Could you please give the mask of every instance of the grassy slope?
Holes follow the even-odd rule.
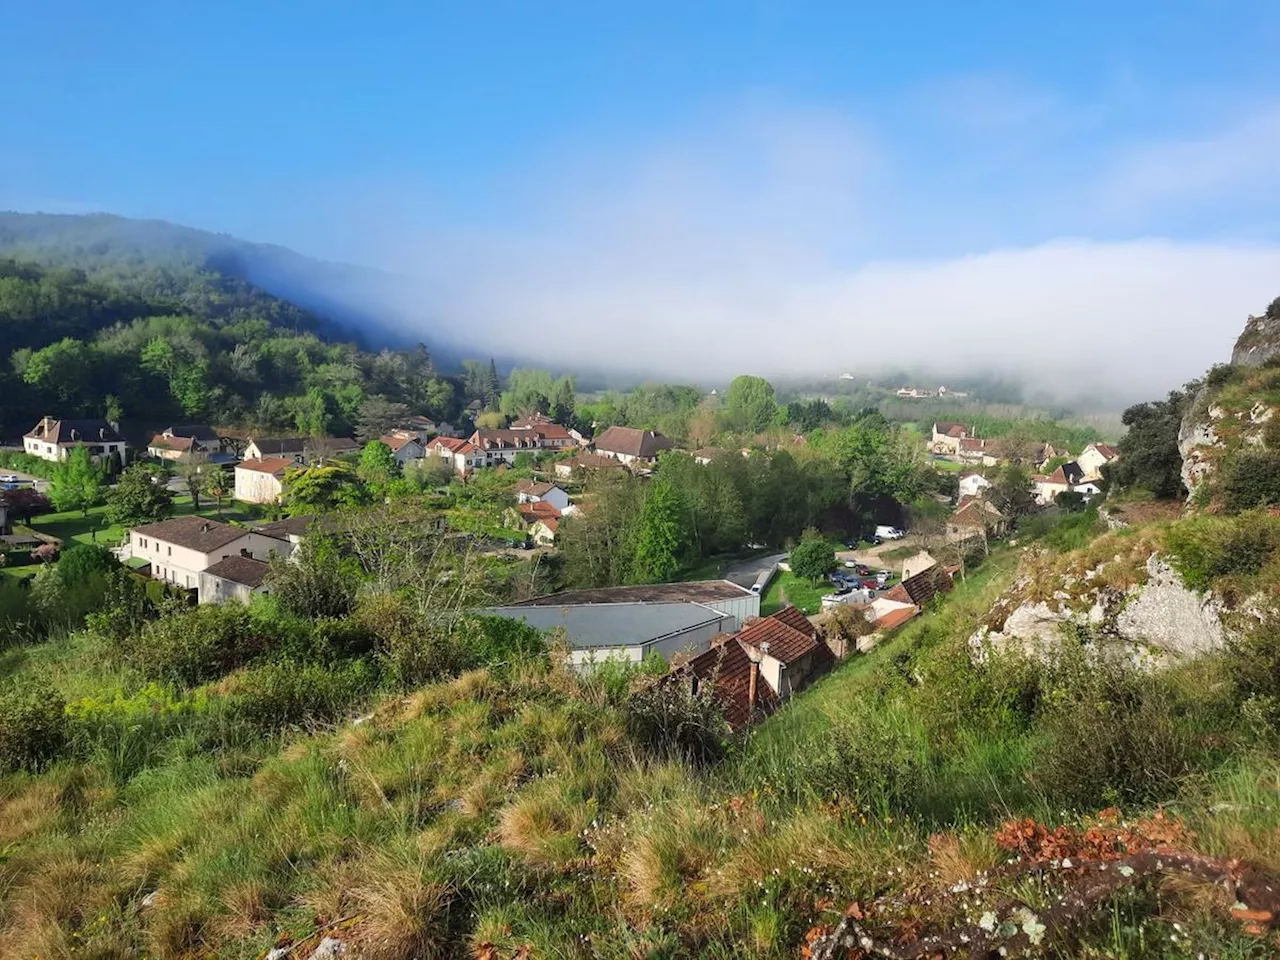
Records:
[[[603,688],[533,666],[502,674],[478,671],[384,703],[369,722],[262,742],[227,739],[213,746],[179,727],[150,767],[132,778],[112,775],[135,740],[102,742],[87,764],[64,764],[43,775],[0,778],[0,956],[178,956],[259,957],[281,934],[303,937],[321,920],[360,917],[345,933],[393,959],[491,943],[505,956],[527,942],[537,957],[637,956],[792,957],[807,925],[825,917],[815,902],[843,903],[927,879],[934,869],[969,872],[1000,862],[988,831],[1008,815],[1068,816],[1046,807],[1028,785],[1030,740],[1016,731],[988,738],[963,735],[946,750],[926,736],[918,690],[895,680],[907,659],[930,651],[950,656],[1012,574],[1017,555],[1000,551],[976,576],[869,655],[850,660],[757,729],[740,753],[703,777],[675,765],[646,764],[627,743],[620,714]],[[1174,806],[1198,835],[1200,849],[1280,863],[1280,763],[1260,752],[1208,773]],[[867,806],[808,781],[827,742],[842,731],[920,752],[930,763],[914,794],[892,804]],[[1167,922],[1151,929],[1137,922],[1147,903],[1121,902],[1092,935],[1097,956],[1268,956],[1266,945],[1214,924],[1206,903],[1193,900],[1175,914],[1192,933],[1175,945]],[[137,688],[138,679],[108,666],[91,638],[79,637],[29,649],[8,667],[46,673],[69,699],[91,694],[103,703]],[[958,835],[957,855],[941,861],[931,851],[930,836],[942,828]],[[138,905],[153,890],[161,895],[145,910]]]

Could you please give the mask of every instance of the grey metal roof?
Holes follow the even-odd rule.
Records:
[[[605,648],[641,646],[712,623],[718,623],[731,617],[697,603],[610,603],[555,606],[508,606],[479,611],[484,614],[519,619],[538,630],[549,631],[563,628],[569,643],[574,648]]]
[[[715,580],[574,589],[524,600],[510,606],[552,606],[630,603],[701,603],[745,599],[755,596],[750,590],[728,580]]]

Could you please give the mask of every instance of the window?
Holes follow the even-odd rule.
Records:
[[[172,546],[170,546],[169,545],[167,554],[168,556],[172,556]]]

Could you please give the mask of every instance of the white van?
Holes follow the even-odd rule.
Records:
[[[876,527],[875,535],[886,540],[894,540],[903,538],[905,535],[904,531],[892,526],[882,525]]]

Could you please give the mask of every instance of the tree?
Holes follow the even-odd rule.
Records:
[[[372,487],[380,489],[385,487],[398,472],[398,463],[389,446],[378,440],[371,440],[363,448],[357,468],[357,474],[361,480]]]
[[[302,468],[293,468],[287,471],[284,480],[284,492],[290,513],[295,515],[329,511],[340,506],[358,505],[367,501],[367,494],[358,482],[355,474],[347,464],[336,462]]]
[[[205,481],[204,492],[214,501],[218,515],[221,516],[223,502],[231,491],[230,486],[226,472],[220,468],[211,471]]]
[[[992,479],[992,491],[994,504],[1012,518],[1024,515],[1030,511],[1034,505],[1030,477],[1022,467],[1012,463],[1001,468]]]
[[[1123,488],[1138,487],[1146,489],[1159,498],[1172,499],[1182,496],[1183,488],[1181,473],[1182,458],[1178,446],[1178,436],[1183,418],[1201,387],[1198,382],[1190,382],[1180,391],[1171,391],[1165,400],[1134,405],[1124,411],[1122,421],[1129,431],[1118,445],[1120,459],[1104,468],[1104,475],[1117,486]]]
[[[649,488],[639,518],[631,577],[636,582],[663,582],[679,570],[685,543],[689,541],[686,508],[680,496],[670,483],[659,477]]]
[[[127,526],[161,519],[171,513],[173,496],[163,481],[158,482],[147,464],[138,463],[125,469],[121,474],[116,486],[108,495],[108,517],[112,522]]]
[[[731,429],[739,432],[756,433],[765,429],[773,423],[778,413],[774,388],[767,380],[759,377],[743,375],[735,378],[730,384],[726,401],[725,414],[727,423]]]
[[[48,497],[32,488],[20,488],[0,491],[0,506],[4,506],[10,518],[29,524],[35,515],[52,511],[52,505]]]
[[[409,408],[407,404],[391,401],[381,395],[373,395],[364,398],[359,407],[356,432],[357,438],[363,441],[375,440],[395,428],[402,426],[408,414]]]
[[[80,510],[84,516],[91,507],[102,503],[104,483],[103,472],[93,461],[86,447],[77,446],[72,449],[67,458],[53,469],[49,490],[50,500],[59,511]]]
[[[200,495],[207,485],[209,465],[207,456],[194,450],[179,461],[177,469],[192,499],[194,510],[198,511],[200,506]],[[219,472],[221,468],[212,468]]]
[[[799,544],[793,549],[789,558],[792,573],[799,578],[815,582],[822,580],[837,567],[834,548],[831,543],[821,536],[816,529],[810,528],[805,531]]]
[[[574,383],[571,377],[562,377],[556,384],[554,396],[552,400],[550,415],[553,420],[560,424],[567,426],[573,425],[575,421],[575,407],[576,401]]]
[[[486,403],[491,405],[499,399],[503,384],[495,362],[492,357],[483,381],[483,395]]]

